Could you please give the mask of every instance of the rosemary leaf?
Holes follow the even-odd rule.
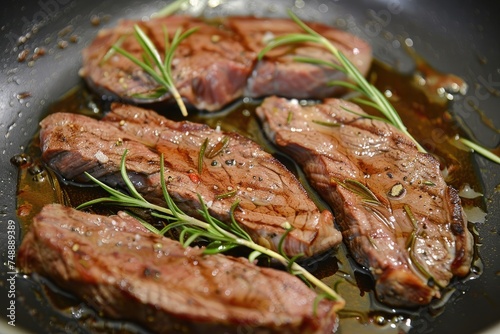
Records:
[[[356,112],[351,109],[341,106],[342,109],[348,112],[360,117],[360,118],[364,118],[378,120],[387,123],[387,120],[373,115],[367,114],[363,114]],[[370,102],[368,101],[364,101],[368,103]]]
[[[319,59],[309,57],[299,56],[294,56],[293,59],[298,62],[300,62],[318,65],[326,67],[332,68],[345,73],[345,69],[335,63]]]
[[[152,68],[147,64],[137,58],[136,57],[125,50],[117,46],[113,45],[112,48],[116,50],[116,52],[122,55],[140,67],[146,72],[156,81],[160,84],[168,88],[168,83]]]
[[[162,87],[160,87],[156,89],[149,92],[143,93],[137,93],[132,95],[132,97],[139,99],[156,99],[161,97],[165,95],[168,91]]]
[[[222,194],[216,195],[216,197],[215,198],[219,200],[222,199],[233,197],[237,192],[237,190],[235,189],[233,190]]]
[[[366,186],[360,182],[352,179],[348,179],[344,180],[343,185],[348,189],[355,193],[359,194],[362,198],[368,202],[380,203],[380,202],[373,192]]]
[[[151,232],[155,234],[160,234],[160,231],[155,227],[138,216],[129,211],[127,211],[127,214],[133,217],[139,221],[143,226]]]
[[[364,93],[359,87],[354,84],[345,81],[333,80],[334,81],[330,81],[326,84],[329,86],[339,86],[344,87],[357,92]]]
[[[258,55],[258,60],[262,60],[262,59],[266,53],[275,48],[280,46],[284,46],[297,43],[306,42],[317,42],[317,38],[310,36],[298,33],[293,33],[287,35],[279,36],[271,40],[266,47],[261,50]]]
[[[203,166],[203,162],[206,149],[208,145],[208,138],[206,138],[202,144],[200,150],[198,158],[198,174],[200,175],[202,174]]]
[[[293,116],[293,112],[290,110],[287,115],[287,119],[286,124],[288,125],[292,122]]]
[[[341,125],[340,123],[336,123],[327,121],[315,120],[313,118],[312,122],[316,124],[325,126],[330,127],[340,127]]]
[[[126,168],[126,155],[128,151],[129,150],[125,150],[123,154],[121,159],[120,170],[122,178],[124,181],[126,185],[128,190],[132,195],[135,198],[141,201],[145,201],[145,199],[139,193],[134,186],[128,176]]]
[[[406,243],[407,248],[409,255],[411,261],[422,275],[428,279],[432,279],[440,288],[444,288],[422,264],[416,257],[414,253],[414,248],[418,233],[418,227],[417,220],[412,211],[409,205],[404,205],[404,209],[409,218],[412,223],[413,229]]]
[[[380,111],[380,106],[375,103],[371,101],[361,98],[352,98],[351,101],[355,103],[365,105],[377,110]],[[387,122],[387,120],[382,118],[371,115],[366,114],[366,118],[367,118],[377,119],[384,122]],[[342,108],[345,109],[347,108]]]
[[[235,235],[236,235],[243,239],[248,240],[252,240],[250,236],[236,221],[234,216],[234,212],[236,208],[239,204],[239,200],[236,200],[233,204],[230,209],[231,229]]]
[[[128,37],[127,35],[123,35],[119,37],[119,38],[114,44],[115,48],[111,47],[102,58],[100,62],[99,63],[100,66],[107,62],[115,53],[116,55],[116,48],[118,48],[122,45],[124,40]]]

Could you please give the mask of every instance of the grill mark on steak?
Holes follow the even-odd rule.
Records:
[[[329,99],[322,104],[304,107],[281,98],[272,97],[265,100],[257,112],[268,137],[301,165],[313,186],[333,208],[345,240],[357,262],[370,270],[376,281],[375,289],[379,299],[388,304],[406,307],[424,305],[440,295],[439,287],[448,285],[453,275],[464,276],[469,273],[473,250],[473,239],[466,226],[467,222],[457,192],[445,183],[440,173],[439,164],[430,154],[420,153],[411,141],[390,124],[357,116],[363,112],[359,107],[346,101]],[[375,195],[374,200],[361,189],[352,189],[357,184],[351,180],[361,183]],[[338,128],[316,124],[313,120],[338,124]],[[413,225],[411,213],[415,218],[416,229]],[[409,251],[414,234],[413,249]],[[292,113],[291,122],[288,113]]]
[[[323,299],[315,309],[316,294],[297,278],[283,271],[259,267],[244,259],[220,255],[202,255],[203,249],[190,247],[184,248],[179,242],[151,233],[142,226],[140,222],[124,213],[108,217],[83,212],[56,204],[49,204],[36,216],[20,247],[17,258],[20,269],[26,274],[37,273],[48,278],[62,288],[71,292],[107,317],[133,321],[156,333],[205,333],[210,332],[239,333],[242,326],[249,326],[261,333],[331,333],[338,320],[334,312],[336,303]]]
[[[262,61],[257,61],[257,54],[265,45],[265,36],[270,34],[277,36],[302,30],[290,19],[267,19],[244,17],[222,18],[212,23],[188,16],[171,16],[145,21],[121,20],[115,28],[101,30],[91,44],[82,51],[83,63],[80,74],[93,89],[103,94],[110,94],[124,102],[149,103],[172,99],[168,93],[160,97],[146,99],[138,98],[136,94],[144,94],[156,91],[160,86],[139,67],[119,54],[115,54],[103,63],[103,59],[114,44],[121,40],[121,47],[142,60],[142,51],[133,34],[133,24],[139,24],[152,40],[160,53],[164,53],[163,25],[167,27],[171,39],[178,27],[186,30],[196,26],[200,29],[179,44],[172,63],[172,71],[175,85],[184,99],[190,104],[198,109],[211,111],[218,110],[242,96],[261,97],[275,94],[294,98],[324,98],[340,92],[338,88],[327,86],[327,82],[334,79],[344,79],[345,75],[338,71],[319,66],[295,62],[292,58],[297,55],[315,57],[325,60],[335,60],[323,49],[315,45],[303,43],[295,45],[291,48],[279,48],[270,52]],[[341,50],[354,65],[365,75],[371,62],[371,48],[366,42],[346,32],[319,23],[311,23],[312,27],[322,34]]]
[[[126,167],[131,179],[138,190],[148,199],[159,204],[164,203],[160,182],[160,152],[165,158],[167,187],[176,204],[188,214],[199,217],[198,211],[201,207],[197,194],[201,195],[204,201],[208,205],[210,214],[223,221],[230,222],[230,208],[237,198],[240,202],[234,213],[235,219],[250,235],[255,242],[277,251],[279,242],[286,230],[283,226],[287,222],[294,228],[286,237],[283,243],[283,250],[290,255],[304,254],[309,256],[329,250],[340,243],[342,234],[333,227],[333,215],[327,210],[320,211],[293,174],[286,169],[279,161],[264,151],[255,143],[235,133],[225,133],[214,130],[205,125],[188,122],[173,122],[151,111],[126,105],[114,104],[110,113],[101,122],[81,115],[60,113],[52,114],[42,121],[40,135],[43,160],[67,179],[85,180],[82,173],[86,171],[113,186],[124,186],[118,169],[123,152],[128,149]],[[214,158],[204,158],[202,173],[198,173],[198,157],[203,141],[208,138],[212,146],[224,137],[230,138],[227,147]],[[224,193],[233,192],[232,196],[224,197]]]

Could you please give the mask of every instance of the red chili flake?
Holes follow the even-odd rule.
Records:
[[[189,173],[188,175],[190,179],[193,183],[197,183],[197,184],[201,182],[199,175],[195,173]]]

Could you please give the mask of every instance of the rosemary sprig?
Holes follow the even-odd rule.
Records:
[[[336,82],[339,84],[355,90],[361,93],[371,100],[376,107],[393,125],[410,138],[411,138],[420,151],[425,152],[425,150],[411,135],[402,121],[397,112],[387,99],[378,89],[368,82],[355,66],[350,62],[344,54],[327,39],[309,27],[302,21],[290,10],[288,12],[290,16],[306,33],[293,33],[279,36],[271,40],[259,53],[258,58],[261,60],[268,51],[279,46],[307,42],[317,43],[327,49],[338,60],[339,64],[306,57],[297,57],[298,61],[308,62],[326,66],[337,69],[347,74],[350,79],[353,80],[354,84],[347,82]]]
[[[413,141],[420,152],[426,152],[425,150],[411,134],[407,130],[398,113],[388,100],[376,87],[369,83],[359,71],[347,58],[343,53],[339,50],[327,39],[309,27],[302,21],[289,9],[288,14],[306,33],[295,33],[279,36],[269,41],[268,45],[260,51],[258,58],[261,60],[268,51],[279,46],[306,42],[310,42],[320,44],[333,54],[339,63],[336,63],[309,57],[298,56],[294,58],[296,61],[309,63],[336,69],[346,74],[353,82],[343,81],[333,81],[328,84],[342,86],[357,92],[369,99],[367,100],[358,98],[354,102],[369,106],[377,110],[385,116],[389,122],[401,131]],[[464,145],[486,158],[500,165],[500,157],[478,144],[466,139],[462,138],[460,140]],[[370,117],[381,120],[380,118]]]
[[[142,197],[131,182],[126,169],[126,157],[127,151],[125,151],[121,159],[120,172],[129,194],[121,192],[103,183],[86,172],[87,177],[107,192],[110,196],[92,200],[77,207],[79,209],[101,203],[125,207],[132,207],[148,209],[154,217],[164,219],[169,222],[163,229],[159,230],[147,222],[140,221],[151,232],[162,235],[174,228],[180,228],[180,241],[184,246],[188,246],[197,239],[203,239],[211,241],[205,249],[205,253],[210,254],[219,253],[236,247],[243,246],[254,251],[249,256],[250,262],[263,254],[275,259],[288,269],[291,274],[298,276],[310,285],[322,290],[321,296],[336,301],[334,308],[339,311],[345,304],[344,299],[328,286],[305,269],[296,263],[296,257],[290,258],[283,253],[280,246],[280,252],[273,251],[254,242],[245,230],[241,228],[234,218],[234,211],[238,204],[238,200],[233,204],[230,210],[231,223],[225,223],[211,216],[203,199],[198,195],[201,204],[200,215],[203,219],[198,219],[188,215],[178,208],[168,193],[167,184],[164,176],[165,172],[163,156],[160,161],[161,186],[165,201],[166,207],[151,203]],[[288,224],[285,228],[284,238],[292,229]]]
[[[179,28],[175,33],[171,42],[169,39],[166,27],[163,27],[165,39],[165,53],[162,60],[162,57],[154,44],[144,31],[136,24],[134,27],[134,35],[144,52],[142,56],[143,60],[139,59],[122,48],[117,44],[112,46],[113,50],[127,58],[135,64],[140,67],[154,79],[158,83],[162,86],[162,91],[169,91],[174,98],[184,116],[188,115],[186,107],[175,85],[171,70],[171,66],[175,51],[182,41],[198,30],[197,26],[184,32]],[[159,94],[154,94],[155,97]]]

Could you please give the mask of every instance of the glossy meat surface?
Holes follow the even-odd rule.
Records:
[[[301,63],[294,60],[294,56],[307,56],[330,61],[334,58],[323,48],[312,44],[301,43],[289,48],[278,48],[258,62],[257,55],[270,38],[302,31],[291,19],[271,19],[247,17],[234,17],[206,20],[185,16],[170,16],[146,21],[122,20],[116,27],[101,30],[93,41],[82,53],[83,63],[80,74],[92,88],[102,94],[112,95],[116,100],[144,104],[161,101],[172,101],[170,93],[160,92],[161,86],[137,65],[118,53],[110,51],[113,45],[120,47],[141,60],[143,51],[135,38],[133,28],[136,23],[148,35],[162,56],[165,52],[165,28],[171,40],[178,28],[185,32],[191,28],[198,28],[196,32],[180,43],[172,62],[172,75],[175,86],[188,104],[200,110],[217,111],[243,96],[258,97],[277,95],[299,98],[323,98],[342,92],[338,88],[328,86],[327,81],[344,79],[345,75],[341,72],[327,67]],[[371,63],[371,47],[367,43],[351,34],[319,23],[310,25],[337,46],[365,75]]]
[[[357,105],[338,99],[330,99],[321,104],[304,107],[285,99],[272,97],[267,99],[257,111],[268,137],[301,165],[313,186],[332,207],[346,243],[357,262],[369,269],[376,281],[376,293],[380,300],[391,305],[408,307],[428,304],[435,297],[441,296],[439,286],[447,286],[453,276],[466,276],[469,272],[473,251],[473,242],[457,192],[445,183],[440,173],[438,161],[429,154],[419,152],[414,144],[394,127],[384,122],[359,116],[364,113]]]
[[[205,125],[189,122],[173,122],[151,111],[126,105],[115,104],[112,111],[101,121],[81,115],[58,113],[49,116],[41,122],[42,157],[47,164],[68,179],[85,180],[83,173],[87,172],[113,186],[123,185],[119,171],[120,161],[124,151],[128,150],[126,166],[132,181],[140,192],[148,199],[159,204],[165,203],[160,185],[160,158],[164,155],[166,180],[169,192],[178,206],[188,214],[198,216],[201,206],[198,195],[202,197],[212,215],[225,222],[230,222],[230,208],[236,200],[240,201],[234,213],[236,220],[250,235],[255,242],[277,251],[281,237],[286,233],[286,224],[292,225],[293,229],[286,237],[283,243],[283,250],[290,255],[304,254],[309,256],[329,250],[340,243],[342,234],[334,228],[332,213],[326,210],[320,211],[295,176],[278,161],[255,143],[235,133],[226,133],[212,129]],[[204,142],[208,143],[205,152],[200,156]]]
[[[24,273],[37,273],[48,278],[61,287],[76,295],[107,317],[137,322],[154,333],[239,333],[246,328],[252,328],[260,333],[331,333],[337,322],[333,302],[323,299],[316,309],[314,305],[316,294],[297,278],[283,271],[258,267],[247,260],[221,255],[203,255],[203,248],[185,248],[178,242],[152,233],[143,227],[139,221],[124,213],[107,217],[83,212],[56,204],[46,205],[35,218],[19,250],[18,263]]]

